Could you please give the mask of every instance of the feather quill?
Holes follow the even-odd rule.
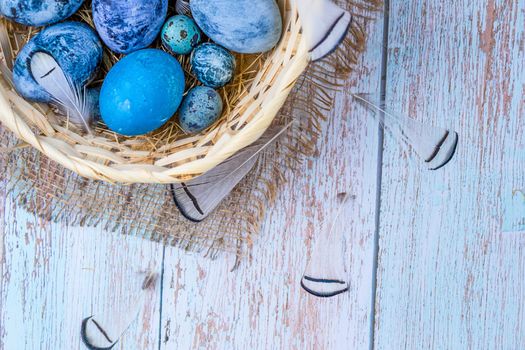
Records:
[[[297,4],[302,26],[303,33],[308,43],[310,52],[311,60],[314,61],[320,60],[336,50],[345,38],[352,22],[352,16],[349,12],[344,10],[330,0],[299,0]]]
[[[452,160],[456,152],[459,140],[459,136],[457,132],[452,130],[432,126],[418,121],[412,118],[400,115],[389,111],[384,103],[378,104],[371,102],[370,95],[364,94],[353,94],[353,97],[360,103],[373,111],[372,115],[376,118],[383,128],[388,131],[398,140],[412,148],[418,156],[422,159],[429,170],[437,170],[443,167]]]
[[[210,171],[191,181],[172,185],[171,188],[175,203],[184,217],[193,222],[200,222],[208,217],[254,167],[260,154],[286,131],[293,124],[290,123],[285,126],[271,128],[254,144],[241,150],[236,154]]]
[[[69,121],[78,126],[83,128],[87,133],[92,134],[91,127],[93,120],[93,106],[89,102],[87,96],[86,88],[79,86],[72,81],[52,56],[43,52],[36,52],[31,59],[31,71],[36,82],[53,97],[53,101],[66,115]]]
[[[4,25],[0,25],[0,46],[3,56],[5,63],[10,70],[13,68],[13,56],[14,58],[12,47],[10,41],[9,34],[6,27]]]
[[[3,56],[0,60],[0,73],[4,78],[9,85],[13,86],[12,68],[13,64],[13,53],[11,45],[9,39],[9,35],[5,26],[0,26],[0,48]]]

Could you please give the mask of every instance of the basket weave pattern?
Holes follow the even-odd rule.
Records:
[[[256,59],[254,65],[246,64],[246,76],[239,77],[247,84],[231,83],[241,91],[231,93],[247,103],[233,103],[227,107],[225,117],[203,135],[187,137],[171,130],[175,123],[152,138],[119,139],[117,135],[99,129],[96,137],[89,141],[73,129],[56,121],[53,111],[46,105],[28,103],[14,92],[8,68],[19,45],[34,33],[11,34],[0,24],[0,44],[4,58],[0,57],[0,118],[4,128],[0,128],[0,164],[3,176],[2,186],[6,183],[13,198],[30,211],[47,220],[59,221],[70,225],[99,226],[107,230],[134,235],[195,251],[207,252],[210,256],[226,251],[242,256],[248,254],[268,208],[273,204],[279,189],[301,164],[305,156],[313,155],[322,124],[331,109],[335,92],[357,63],[365,44],[365,29],[372,13],[379,8],[379,0],[352,0],[339,3],[352,12],[355,19],[343,47],[323,62],[309,65],[304,55],[297,55],[302,49],[298,22],[291,22],[294,5],[292,0],[280,2],[289,29],[277,50],[267,56]],[[293,120],[294,126],[263,154],[255,168],[207,220],[199,224],[190,223],[177,212],[168,187],[161,184],[114,184],[116,175],[145,177],[153,182],[159,177],[169,182],[180,180],[179,176],[164,173],[176,168],[213,166],[213,149],[225,144],[223,157],[259,136],[273,119],[273,124],[284,125]],[[206,148],[206,154],[187,156],[193,147]],[[274,62],[287,63],[290,69],[284,74],[280,65]],[[162,144],[162,133],[175,135],[175,140],[168,138]],[[170,157],[180,152],[185,158],[178,160]],[[277,111],[290,91],[289,98],[276,116]],[[239,135],[247,135],[240,141],[235,141]],[[128,178],[120,178],[125,183],[133,182]],[[281,86],[283,94],[279,94],[276,86]],[[154,164],[163,160],[168,162],[163,165]],[[263,100],[256,91],[263,92]]]
[[[230,106],[220,121],[203,133],[196,135],[184,135],[161,143],[153,144],[146,138],[127,139],[107,131],[98,132],[93,136],[85,135],[74,127],[60,123],[51,110],[32,105],[24,101],[4,82],[0,89],[0,121],[19,138],[60,164],[84,177],[116,183],[171,183],[183,181],[201,174],[211,169],[231,156],[237,151],[253,143],[265,132],[285,102],[294,85],[309,63],[308,51],[301,37],[300,30],[301,25],[295,4],[297,0],[279,0],[283,15],[285,32],[279,45],[262,59],[256,61],[259,66],[255,75],[238,87],[244,90],[239,93],[234,106]]]

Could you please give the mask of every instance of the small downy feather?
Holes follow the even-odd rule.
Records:
[[[177,0],[175,4],[175,8],[177,13],[181,15],[191,16],[190,0]]]
[[[9,34],[4,26],[0,26],[0,48],[3,58],[4,59],[0,59],[0,74],[2,75],[9,85],[13,86],[12,70],[14,54],[9,40]]]
[[[456,152],[459,139],[459,134],[455,131],[432,126],[418,121],[412,118],[400,115],[389,111],[384,104],[378,104],[371,102],[370,95],[364,94],[353,94],[353,96],[359,103],[372,110],[372,114],[385,129],[389,131],[397,140],[402,142],[412,148],[415,152],[424,162],[426,167],[430,170],[437,170],[448,164],[453,158]]]
[[[42,52],[36,52],[31,59],[31,71],[34,78],[39,85],[52,96],[54,104],[65,113],[69,121],[78,126],[83,128],[87,133],[92,134],[91,127],[93,120],[93,106],[88,102],[86,88],[76,84],[71,80],[52,56]]]
[[[338,6],[332,0],[300,0],[297,3],[299,13],[302,24],[302,30],[310,49],[311,60],[314,61],[320,60],[336,50],[346,37],[352,21],[352,15]]]
[[[189,220],[195,222],[200,222],[208,217],[254,167],[260,154],[291,126],[292,122],[283,127],[272,127],[254,144],[241,150],[233,156],[210,171],[191,181],[172,185],[171,188],[174,201],[183,216]]]
[[[344,236],[348,230],[343,221],[352,215],[350,204],[354,198],[346,193],[340,193],[337,197],[337,209],[330,222],[326,232],[322,232],[317,236],[304,273],[301,280],[301,287],[308,293],[317,297],[324,298],[333,297],[348,291],[347,274],[345,270],[344,247],[343,248]]]
[[[133,323],[138,317],[141,311],[144,309],[146,302],[151,295],[157,280],[158,274],[150,273],[145,278],[140,292],[129,305],[112,305],[112,310],[105,314],[99,314],[90,316],[82,320],[81,327],[81,339],[85,346],[90,350],[111,350],[123,338]]]

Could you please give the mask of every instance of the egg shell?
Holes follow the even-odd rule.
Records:
[[[205,43],[196,48],[191,55],[191,67],[194,74],[201,83],[209,87],[216,88],[222,87],[231,81],[234,75],[236,63],[235,58],[229,51],[218,45],[211,43]]]
[[[86,90],[86,99],[88,106],[90,106],[91,113],[95,121],[101,121],[100,106],[99,101],[101,88],[99,87],[95,87],[97,88],[90,88]]]
[[[193,17],[203,32],[214,41],[220,45],[234,52],[250,54],[265,52],[275,47],[282,35],[282,17],[278,6],[275,0],[191,0],[190,4]]]
[[[179,122],[181,127],[185,132],[192,133],[196,133],[204,130],[213,124],[220,116],[223,110],[223,103],[221,97],[218,92],[211,88],[202,86],[197,86],[189,91],[183,101],[179,111]]]
[[[183,70],[178,61],[172,56],[162,50],[154,49],[144,49],[133,53],[120,60],[108,73],[103,83],[100,95],[100,111],[103,120],[110,129],[122,135],[133,136],[146,134],[163,126],[176,112],[181,102],[185,87],[185,79]]]
[[[30,65],[33,54],[37,52],[46,52],[54,58],[72,82],[80,86],[84,86],[96,75],[98,67],[102,60],[103,54],[102,45],[96,34],[88,25],[78,22],[64,22],[46,28],[30,40],[22,49],[16,59],[13,71],[13,78],[16,90],[26,99],[39,102],[51,102],[53,98],[35,80],[31,72]]]
[[[32,26],[45,26],[59,22],[73,15],[80,7],[85,0],[41,0],[37,1],[19,0],[0,0],[0,14],[15,22],[25,25]]]
[[[145,48],[152,44],[158,35],[166,19],[168,6],[168,0],[93,0],[92,5],[94,23],[101,38],[108,47],[114,52],[126,54]]]
[[[202,33],[193,19],[183,15],[178,15],[170,18],[164,25],[161,36],[163,44],[168,50],[175,54],[184,55],[191,53],[191,51],[201,43],[202,39]]]

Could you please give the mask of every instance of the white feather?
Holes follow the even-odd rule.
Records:
[[[34,78],[41,87],[52,96],[54,102],[67,116],[70,122],[81,127],[91,135],[91,125],[93,121],[93,106],[87,100],[86,87],[76,85],[67,74],[62,69],[53,57],[48,54],[41,52],[36,52],[31,59],[31,71]]]
[[[252,145],[241,150],[236,154],[210,171],[194,180],[181,184],[176,184],[172,186],[174,200],[181,213],[188,219],[195,222],[200,222],[210,215],[252,169],[255,165],[259,155],[293,124],[291,123],[283,127],[278,127],[270,128],[265,135]]]
[[[333,297],[347,291],[349,287],[347,280],[349,276],[345,270],[345,253],[343,247],[343,241],[349,237],[345,237],[350,229],[345,225],[345,221],[354,214],[355,205],[349,205],[354,202],[354,197],[344,193],[340,193],[337,197],[337,209],[330,219],[330,222],[323,225],[327,230],[327,232],[319,232],[314,241],[314,245],[308,259],[307,266],[301,280],[301,285],[305,291],[315,296],[324,298]]]
[[[177,0],[175,6],[176,11],[178,14],[190,16],[191,14],[191,10],[189,2],[189,0]]]
[[[134,322],[137,320],[141,312],[154,291],[158,276],[151,272],[144,280],[141,291],[138,295],[132,295],[131,304],[125,301],[111,304],[109,308],[104,308],[105,313],[96,313],[84,319],[81,325],[81,339],[88,349],[111,349],[127,335]]]
[[[391,112],[383,103],[378,104],[371,102],[369,95],[363,94],[354,94],[353,97],[360,103],[373,111],[372,116],[374,116],[385,130],[387,130],[399,141],[412,148],[415,152],[425,163],[429,170],[436,170],[446,165],[453,157],[456,151],[459,139],[459,135],[456,131],[445,129],[420,122],[412,118]]]
[[[321,59],[333,52],[343,41],[346,36],[352,20],[352,15],[338,6],[332,0],[301,0],[297,2],[299,15],[302,25],[302,32],[309,45],[311,60],[316,61]]]

